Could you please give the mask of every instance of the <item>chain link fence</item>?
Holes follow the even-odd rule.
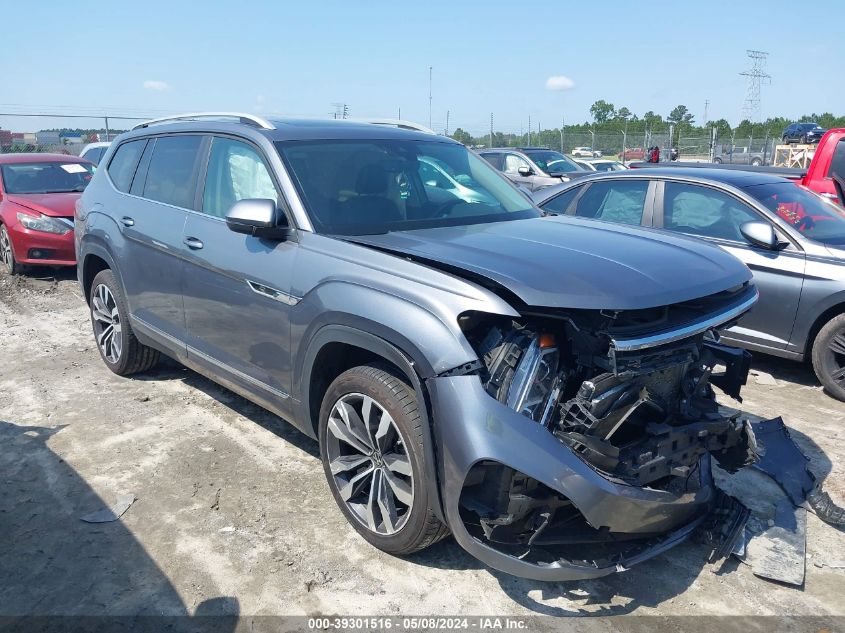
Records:
[[[21,153],[25,152],[54,153],[69,155],[79,155],[88,143],[112,141],[118,135],[138,122],[152,118],[148,116],[131,117],[125,116],[96,116],[49,114],[11,113],[0,113],[0,153]]]

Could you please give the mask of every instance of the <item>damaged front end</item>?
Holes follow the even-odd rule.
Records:
[[[710,470],[711,458],[730,473],[756,460],[756,447],[749,423],[737,414],[724,414],[715,400],[714,386],[738,400],[749,370],[750,353],[719,344],[714,327],[728,325],[753,304],[757,291],[749,284],[711,297],[657,309],[621,312],[521,310],[522,318],[502,320],[477,314],[462,315],[462,328],[482,362],[466,375],[443,375],[428,381],[444,455],[444,493],[447,517],[457,540],[468,550],[492,566],[514,574],[539,579],[567,579],[595,577],[623,569],[667,549],[688,536],[703,521],[717,497]]]

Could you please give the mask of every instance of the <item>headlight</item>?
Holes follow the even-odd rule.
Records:
[[[32,230],[62,235],[73,229],[68,225],[57,219],[41,214],[37,217],[26,213],[18,212],[17,215],[18,221],[26,228]]]
[[[522,414],[544,425],[548,422],[559,391],[558,370],[559,353],[554,336],[547,334],[535,335],[516,368],[507,396],[507,405]]]

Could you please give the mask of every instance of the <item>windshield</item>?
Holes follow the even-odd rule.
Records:
[[[532,161],[544,171],[549,174],[554,174],[577,171],[586,171],[572,160],[559,152],[548,150],[540,151],[528,151],[524,152]]]
[[[742,189],[758,200],[771,211],[793,226],[807,238],[825,244],[839,246],[845,245],[845,212],[835,204],[826,201],[818,195],[792,183],[778,183],[772,184],[747,186]]]
[[[459,144],[430,141],[365,139],[359,140],[281,141],[276,143],[277,149],[292,175],[317,231],[330,234],[361,235],[411,229],[474,224],[538,217],[540,213],[531,203],[485,161]]]
[[[82,192],[90,181],[93,174],[93,165],[73,162],[34,162],[32,163],[18,163],[6,164],[1,166],[4,188],[7,194],[36,194],[74,192]]]

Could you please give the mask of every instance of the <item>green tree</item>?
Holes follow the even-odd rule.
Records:
[[[646,128],[653,131],[663,123],[663,119],[660,115],[656,114],[652,111],[647,111],[643,116],[643,120]]]
[[[670,113],[667,118],[668,121],[676,124],[683,124],[692,125],[694,121],[693,115],[689,112],[687,107],[683,105],[677,105]]]
[[[597,100],[590,108],[590,112],[596,124],[604,124],[614,115],[614,105],[603,100]]]
[[[629,119],[632,115],[631,111],[626,107],[623,106],[616,111],[616,117],[620,119],[625,120]]]
[[[455,140],[466,145],[473,145],[473,139],[471,135],[467,132],[463,130],[459,127],[460,128],[455,129],[451,136]]]

